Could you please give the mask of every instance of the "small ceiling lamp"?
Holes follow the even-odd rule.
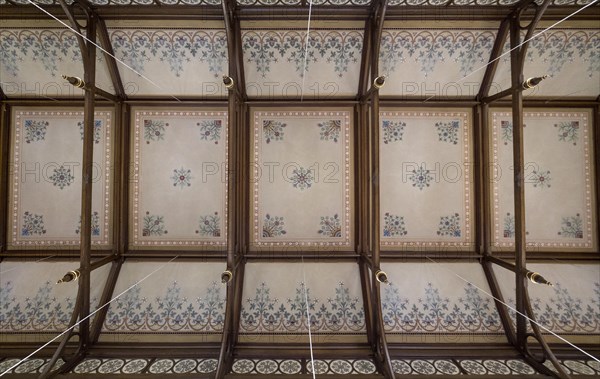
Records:
[[[544,284],[549,286],[553,286],[553,284],[545,279],[545,278],[538,273],[536,272],[528,271],[526,274],[527,279],[528,279],[533,283],[540,284]]]
[[[385,76],[382,75],[375,78],[373,82],[373,87],[378,90],[382,88],[385,84]]]
[[[221,281],[224,285],[225,284],[231,281],[233,276],[233,273],[229,270],[225,270],[221,275]]]
[[[79,278],[81,274],[79,270],[71,270],[64,275],[63,278],[57,281],[57,284],[70,282],[75,280],[75,281]]]
[[[523,89],[529,89],[534,87],[538,85],[540,82],[548,77],[548,75],[543,75],[545,76],[537,77],[533,77],[528,79],[524,81],[522,85]]]
[[[229,90],[233,89],[234,85],[235,84],[233,79],[229,76],[225,75],[223,77],[223,82],[226,88]]]
[[[66,80],[71,84],[76,87],[80,88],[84,88],[86,84],[81,78],[77,77],[73,77],[65,75],[62,75],[62,78]]]
[[[388,284],[389,284],[388,276],[387,275],[384,271],[380,270],[379,270],[375,273],[375,277],[376,279],[379,283]]]

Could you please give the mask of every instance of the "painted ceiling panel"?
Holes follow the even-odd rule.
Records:
[[[226,90],[220,77],[228,72],[227,43],[225,31],[221,29],[130,29],[108,29],[116,58],[123,62],[119,65],[120,73],[128,95],[191,95],[205,97],[226,97]]]
[[[115,289],[115,296],[124,293],[110,304],[103,328],[103,334],[125,334],[132,333],[155,334],[169,333],[190,334],[222,333],[224,319],[226,287],[220,283],[220,274],[224,268],[224,263],[192,262],[125,262],[122,267]]]
[[[386,249],[413,249],[419,247],[463,250],[473,246],[474,236],[472,229],[472,192],[471,143],[470,110],[416,110],[388,111],[380,112],[380,123],[381,207],[382,247]]]
[[[600,331],[600,264],[561,264],[557,263],[539,264],[528,264],[528,270],[540,273],[543,277],[553,283],[553,287],[528,283],[528,287],[533,309],[536,316],[536,321],[546,328],[559,335],[593,334],[596,342]],[[494,271],[496,275],[505,299],[511,307],[515,308],[515,284],[514,273],[502,268],[494,267]],[[516,313],[511,312],[514,321]]]
[[[0,264],[0,331],[3,335],[36,332],[41,334],[52,333],[51,338],[56,333],[66,329],[75,303],[78,286],[76,282],[56,284],[66,273],[79,267],[79,261],[67,262],[41,262],[5,261]],[[91,310],[96,309],[111,265],[105,265],[93,271],[91,277]]]
[[[74,108],[17,108],[13,110],[11,147],[13,168],[10,172],[10,189],[8,246],[22,248],[28,246],[51,248],[80,245],[80,226],[83,141],[83,110]],[[92,186],[92,244],[105,246],[110,244],[111,238],[112,213],[111,209],[112,195],[112,178],[111,173],[113,150],[113,111],[97,110],[94,124],[94,156]]]
[[[308,334],[307,314],[306,307],[310,304],[308,311],[311,321],[311,331],[312,335],[335,334],[362,334],[366,333],[363,305],[358,268],[355,263],[339,263],[248,263],[245,269],[243,298],[240,327],[240,334]]]
[[[382,266],[388,275],[390,285],[382,286],[382,309],[385,329],[388,334],[405,333],[485,334],[504,334],[503,329],[493,299],[485,293],[490,291],[481,265],[474,263],[395,263],[389,262]]]
[[[524,111],[525,193],[527,244],[530,249],[570,251],[577,250],[592,250],[595,245],[597,231],[593,189],[591,114],[588,110],[548,109],[540,112]],[[495,249],[513,248],[515,231],[514,218],[512,154],[512,114],[507,111],[493,110],[491,114],[491,152],[493,173],[492,192],[493,215],[492,230],[492,242]]]
[[[285,110],[253,112],[253,136],[252,145],[253,163],[252,194],[254,214],[252,228],[252,246],[256,249],[352,249],[352,214],[351,207],[353,195],[352,162],[352,111],[348,109],[313,111]]]
[[[387,6],[432,6],[436,7],[449,5],[458,6],[509,6],[514,4],[519,0],[455,0],[451,2],[450,0],[390,0]],[[154,5],[157,1],[162,4],[167,5],[220,5],[222,0],[89,0],[94,5],[99,6],[112,5],[116,6],[123,5]],[[295,5],[299,5],[304,1],[298,0],[237,0],[238,5],[247,6]],[[350,6],[354,5],[363,6],[370,4],[371,0],[313,0],[312,5],[345,6]],[[584,5],[589,4],[593,0],[552,0],[551,5],[563,6],[566,5]],[[35,1],[41,4],[58,4],[58,0]],[[16,4],[29,4],[27,0],[12,0]],[[7,4],[6,0],[0,0],[0,4]],[[537,0],[536,3],[541,3],[541,0]],[[67,0],[70,4],[73,0]],[[305,0],[307,6],[309,1]]]
[[[4,93],[9,97],[24,96],[41,97],[68,96],[83,96],[83,90],[74,87],[60,76],[65,75],[83,78],[83,63],[76,35],[68,29],[61,28],[20,29],[10,28],[0,28],[0,80]],[[98,50],[96,65],[96,86],[109,92],[115,93],[104,57]]]
[[[180,109],[176,111],[149,109],[134,109],[133,114],[133,182],[131,188],[131,247],[169,248],[174,246],[182,248],[224,248],[226,243],[227,207],[227,114],[224,110],[198,111]]]
[[[485,71],[485,69],[479,69],[487,64],[496,35],[496,29],[426,29],[385,29],[382,35],[379,58],[380,73],[388,78],[385,85],[380,91],[381,95],[408,96],[476,96]]]
[[[524,78],[548,75],[549,77],[533,89],[524,91],[524,96],[528,97],[543,96],[562,97],[571,96],[579,97],[584,96],[596,96],[600,95],[600,45],[600,29],[554,29],[537,36],[543,30],[536,30],[535,38],[530,41],[524,68]],[[511,83],[510,68],[510,54],[508,53],[500,59],[498,67],[491,90],[492,94],[510,87]],[[509,41],[504,48],[503,53],[509,52]],[[524,40],[524,35],[520,38]]]
[[[246,84],[248,95],[255,97],[270,97],[323,98],[338,96],[352,96],[357,94],[363,38],[363,30],[351,29],[330,30],[326,29],[312,29],[308,41],[308,49],[306,49],[306,29],[274,30],[247,29],[242,31],[242,43]]]

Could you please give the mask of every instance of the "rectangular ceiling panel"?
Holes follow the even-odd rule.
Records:
[[[328,98],[339,96],[355,96],[357,92],[363,42],[363,29],[311,29],[308,41],[306,41],[306,29],[294,29],[276,30],[270,29],[247,29],[242,31],[242,44],[247,94],[252,97]]]
[[[49,108],[16,108],[12,111],[11,140],[12,157],[9,183],[10,187],[8,245],[13,248],[31,247],[54,248],[79,245],[80,237],[83,139],[83,123],[84,113],[81,109]],[[112,212],[111,208],[113,179],[112,175],[114,143],[113,112],[109,110],[98,110],[95,114],[94,128],[92,194],[92,245],[108,246],[111,242]]]
[[[600,46],[600,30],[596,29],[553,29],[543,33],[541,29],[537,29],[534,34],[534,38],[529,42],[524,67],[524,79],[546,75],[550,76],[533,89],[524,91],[524,96],[529,97],[541,96],[562,98],[571,96],[576,97],[597,97],[600,93],[600,59],[598,53]],[[511,86],[510,61],[510,42],[507,40],[502,53],[507,53],[500,60],[490,93],[498,92]],[[522,34],[521,41],[523,42],[526,35]]]
[[[402,250],[419,248],[465,250],[472,248],[474,243],[472,195],[473,173],[471,162],[471,111],[466,109],[446,110],[387,110],[380,112],[380,124],[381,214],[381,244],[384,249]]]
[[[220,110],[160,110],[153,109],[137,109],[133,111],[132,127],[133,173],[131,186],[130,243],[131,248],[145,248],[200,247],[221,249],[226,245],[227,205],[227,146],[228,142],[227,127],[227,112]]]
[[[380,91],[381,95],[406,96],[432,96],[442,97],[463,96],[476,97],[485,71],[482,67],[488,63],[491,51],[496,35],[496,29],[444,28],[426,29],[401,27],[403,28],[386,28],[383,32],[380,46],[379,63],[379,74],[387,77],[386,84]]]
[[[539,111],[529,110],[524,111],[524,137],[526,236],[528,249],[571,251],[592,250],[596,247],[597,230],[594,206],[592,135],[592,118],[589,110],[544,109]],[[493,209],[492,232],[493,247],[497,249],[514,249],[515,221],[513,182],[513,127],[512,114],[507,110],[494,110],[490,112],[491,146],[491,193]]]
[[[352,111],[348,109],[306,111],[281,108],[277,110],[254,110],[253,116],[251,184],[253,212],[251,240],[253,249],[352,249],[352,205],[353,193],[352,143],[353,138]]]
[[[140,28],[129,28],[109,29],[110,39],[116,56],[122,63],[119,68],[125,90],[129,96],[144,96],[153,95],[209,97],[225,97],[227,92],[220,77],[228,72],[227,41],[225,31],[221,28],[191,29],[184,28],[170,29]]]
[[[63,79],[61,75],[75,76],[83,78],[84,69],[83,62],[76,34],[65,28],[48,27],[31,29],[0,28],[0,79],[3,91],[9,97],[29,96],[34,97],[51,98],[57,96],[83,96],[83,90],[73,86]],[[115,93],[103,53],[98,48],[96,63],[96,86],[109,92]]]

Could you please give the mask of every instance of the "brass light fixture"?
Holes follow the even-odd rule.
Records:
[[[527,279],[528,279],[533,283],[540,284],[544,284],[549,286],[553,286],[554,285],[543,277],[543,276],[536,272],[528,271],[526,274]]]
[[[223,78],[223,82],[225,86],[228,90],[231,90],[234,86],[234,80],[230,77],[226,75],[224,75]]]
[[[224,285],[225,284],[231,281],[233,276],[233,273],[229,270],[225,270],[221,275],[221,281]]]
[[[71,270],[64,275],[63,278],[57,281],[57,284],[70,282],[75,280],[75,281],[79,278],[81,274],[79,270]]]
[[[524,81],[522,85],[523,89],[529,89],[534,87],[538,85],[540,82],[548,77],[548,75],[545,75],[540,77],[536,77],[528,78],[528,79]]]
[[[66,80],[71,84],[76,87],[80,88],[84,88],[86,84],[81,78],[77,77],[73,77],[65,75],[62,75],[62,78]]]
[[[381,75],[383,76],[379,76],[373,80],[373,87],[377,89],[378,90],[382,88],[385,84],[385,76]]]
[[[387,274],[383,271],[382,270],[378,270],[375,274],[375,276],[376,280],[380,283],[387,284],[389,284],[388,278]]]

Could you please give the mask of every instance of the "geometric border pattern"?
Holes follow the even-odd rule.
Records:
[[[294,359],[288,359],[284,360],[278,359],[264,359],[260,360],[246,359],[236,359],[232,367],[232,373],[239,374],[255,374],[259,375],[282,374],[312,374],[312,364],[309,358],[304,361]],[[372,361],[364,359],[353,360],[351,359],[328,359],[324,360],[318,359],[314,359],[315,375],[324,375],[331,374],[338,375],[361,374],[372,374],[376,373],[376,366]]]

